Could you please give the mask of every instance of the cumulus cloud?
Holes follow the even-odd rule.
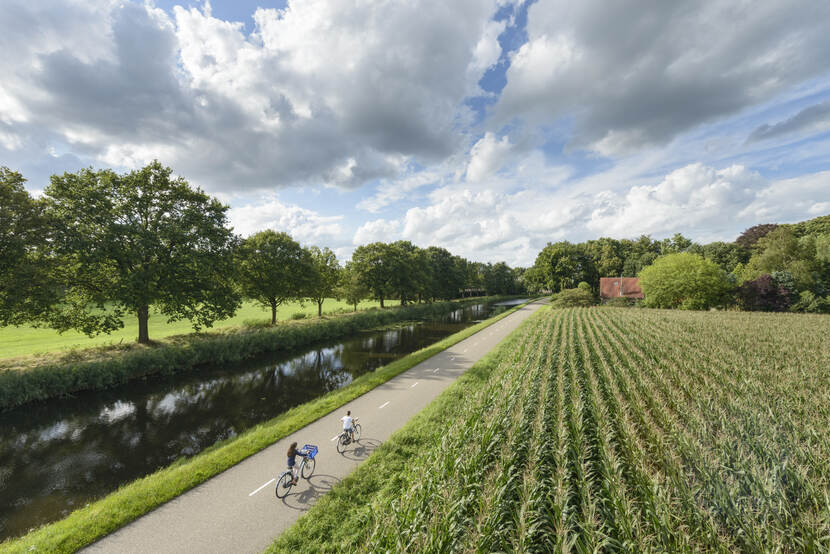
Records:
[[[290,3],[282,10],[257,9],[253,34],[245,35],[242,24],[212,18],[208,3],[201,9],[175,7],[172,19],[161,10],[131,2],[105,2],[89,8],[80,3],[49,5],[14,0],[5,7],[1,33],[4,79],[0,89],[0,121],[12,128],[2,130],[4,148],[45,150],[50,143],[68,144],[74,153],[106,164],[131,167],[157,158],[212,191],[266,188],[310,183],[354,187],[371,180],[396,175],[402,168],[401,159],[413,158],[429,164],[455,152],[460,140],[457,124],[465,109],[462,101],[471,86],[498,57],[496,39],[503,25],[490,21],[498,2],[372,2],[329,0]],[[35,38],[24,29],[37,29]]]
[[[334,243],[342,242],[343,229],[341,216],[323,216],[313,211],[294,205],[287,205],[283,203],[276,197],[272,197],[268,201],[231,208],[228,213],[229,220],[236,233],[245,237],[265,229],[269,229],[290,234],[294,239],[305,245],[315,245],[330,246]]]
[[[495,109],[496,125],[518,118],[532,124],[549,124],[563,117],[573,117],[572,146],[592,149],[609,156],[630,152],[646,144],[663,144],[684,131],[772,98],[787,86],[824,73],[830,50],[830,35],[826,31],[826,22],[830,16],[830,4],[813,2],[809,0],[744,3],[720,0],[694,4],[640,0],[613,3],[569,2],[562,0],[540,0],[528,8],[527,43],[512,55],[506,86]]]
[[[468,181],[475,182],[480,181],[489,177],[503,166],[507,159],[511,151],[511,144],[508,136],[503,136],[499,141],[493,133],[487,132],[472,148],[470,152],[470,159],[466,171],[466,177]]]

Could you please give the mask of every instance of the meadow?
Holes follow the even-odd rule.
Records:
[[[627,551],[812,552],[830,549],[830,318],[823,316],[728,312],[689,312],[596,307],[541,311],[394,436],[275,542],[270,551],[281,552],[304,548],[318,551],[477,552],[508,551],[530,552],[620,550]]]
[[[36,328],[25,326],[0,328],[0,359],[103,346],[134,342],[138,334],[137,318],[128,316],[124,320],[124,328],[110,334],[105,334],[90,338],[80,332],[70,331],[61,334],[49,328]],[[232,318],[215,322],[213,329],[243,326],[247,323],[266,323],[270,321],[270,309],[247,300]],[[182,335],[194,332],[189,320],[184,320],[168,323],[165,316],[155,313],[151,310],[149,325],[150,339],[157,340],[176,335]],[[277,311],[277,320],[289,320],[296,314],[302,313],[309,317],[317,316],[317,305],[313,302],[292,302],[281,305]],[[354,306],[335,299],[327,299],[323,305],[323,313],[351,312]],[[379,306],[379,302],[366,300],[358,304],[358,310]]]

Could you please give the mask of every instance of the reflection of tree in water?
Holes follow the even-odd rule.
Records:
[[[79,394],[72,398],[28,405],[24,408],[0,414],[0,539],[25,533],[31,527],[54,520],[125,483],[163,467],[182,456],[192,456],[217,441],[232,437],[255,425],[326,392],[340,388],[362,374],[374,370],[407,353],[421,348],[463,328],[454,314],[438,323],[408,326],[361,335],[339,343],[311,349],[304,353],[265,357],[227,367],[135,382],[110,390]],[[459,321],[467,321],[481,317],[477,311],[467,309]]]

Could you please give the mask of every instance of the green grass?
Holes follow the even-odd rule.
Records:
[[[27,552],[31,549],[42,552],[73,552],[95,541],[256,453],[278,440],[294,432],[423,361],[512,313],[517,307],[448,337],[439,342],[358,378],[348,386],[296,407],[270,421],[259,425],[230,441],[219,443],[190,459],[182,459],[171,466],[122,487],[114,493],[72,513],[65,519],[42,527],[20,538],[0,543],[0,552]]]
[[[271,546],[270,552],[597,552],[826,552],[830,550],[830,443],[826,435],[830,413],[830,317],[808,315],[589,308],[540,311],[374,453],[357,471],[340,483]]]
[[[108,335],[101,335],[90,338],[81,333],[70,331],[61,334],[51,329],[24,326],[0,328],[0,359],[41,354],[94,347],[134,342],[138,335],[137,317],[125,317],[123,328]],[[234,317],[216,322],[213,329],[241,326],[251,321],[266,322],[270,321],[270,308],[265,308],[253,302],[245,302]],[[189,321],[185,320],[168,323],[163,315],[151,312],[149,323],[149,335],[152,340],[158,340],[171,336],[192,333],[193,329]],[[304,313],[310,316],[317,316],[317,305],[313,302],[300,303],[292,302],[280,306],[277,311],[277,320],[288,320],[296,313]],[[323,305],[323,314],[341,311],[351,311],[353,307],[342,301],[327,299]],[[380,306],[378,301],[363,301],[358,306],[359,310]]]

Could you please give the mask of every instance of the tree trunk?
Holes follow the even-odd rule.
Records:
[[[149,307],[145,305],[138,308],[137,312],[139,332],[138,341],[141,344],[149,344],[148,320],[149,318]]]
[[[323,299],[321,299],[317,301],[318,307],[318,317],[321,317],[322,315],[322,309]]]
[[[277,306],[276,302],[272,300],[270,303],[271,305],[271,310],[272,314],[271,323],[273,326],[276,322],[276,312]]]
[[[379,296],[380,303],[380,307],[383,308],[384,308],[384,299],[382,295],[380,298]]]
[[[358,304],[356,301],[353,305],[353,311],[355,311],[356,313]]]

